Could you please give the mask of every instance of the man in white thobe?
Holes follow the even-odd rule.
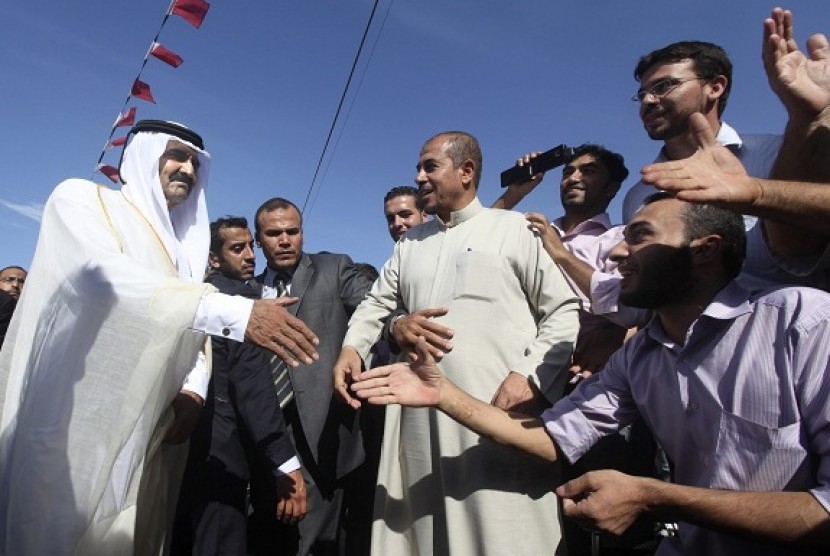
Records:
[[[46,203],[34,261],[0,357],[0,555],[31,554],[158,554],[162,549],[167,518],[177,490],[176,445],[167,442],[185,440],[207,390],[209,356],[205,333],[255,341],[281,354],[293,364],[316,357],[313,334],[275,302],[253,301],[222,295],[201,281],[208,256],[209,234],[205,195],[209,158],[198,135],[177,123],[145,120],[131,130],[120,169],[124,187],[113,190],[76,178],[60,184]],[[303,346],[289,353],[276,338],[286,333]]]
[[[437,217],[408,231],[396,247],[369,295],[353,315],[334,374],[335,388],[354,408],[360,405],[346,390],[350,379],[356,378],[387,317],[400,303],[411,313],[395,321],[391,332],[405,350],[411,346],[403,330],[431,338],[442,369],[469,388],[476,397],[504,407],[538,407],[541,400],[553,401],[561,395],[577,329],[578,302],[560,272],[520,214],[483,208],[476,195],[481,169],[481,153],[475,138],[463,132],[446,132],[429,139],[420,153],[417,180],[427,212]],[[393,408],[387,414],[375,503],[372,554],[416,554],[552,554],[560,538],[555,496],[556,472],[550,465],[517,455],[469,431],[433,409]]]

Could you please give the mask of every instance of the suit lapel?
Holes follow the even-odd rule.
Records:
[[[292,277],[291,282],[290,292],[289,296],[299,298],[297,303],[285,307],[292,315],[296,316],[299,309],[303,301],[304,295],[307,288],[314,273],[314,266],[309,256],[305,253],[303,253],[299,263]]]

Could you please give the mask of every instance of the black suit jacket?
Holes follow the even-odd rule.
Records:
[[[269,370],[270,352],[257,346],[212,336],[213,360],[212,375],[207,399],[198,424],[191,438],[191,460],[197,463],[208,461],[215,471],[226,472],[245,481],[251,476],[245,451],[256,457],[276,476],[277,467],[295,455],[278,402]],[[258,299],[258,294],[249,284],[217,274],[206,280],[224,293]]]
[[[319,360],[307,365],[303,364],[289,371],[302,429],[317,468],[325,477],[334,479],[342,477],[362,463],[364,455],[357,412],[335,397],[332,384],[332,369],[339,355],[349,318],[372,286],[372,281],[357,270],[349,256],[329,253],[313,254],[303,253],[291,279],[290,296],[299,298],[298,302],[286,308],[301,320],[318,336],[320,342],[317,348]],[[256,278],[262,284],[265,273]]]

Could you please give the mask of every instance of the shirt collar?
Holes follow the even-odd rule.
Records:
[[[564,220],[564,216],[556,219],[551,224],[559,231],[561,236],[569,235],[569,236],[582,234],[587,228],[598,226],[602,228],[605,231],[609,230],[612,226],[610,218],[607,212],[598,214],[578,224],[570,234],[565,234],[563,228]]]
[[[690,327],[690,331],[694,329],[703,316],[718,320],[733,320],[744,314],[752,312],[752,306],[749,300],[751,292],[732,280],[716,294],[714,298],[704,310],[702,314]],[[646,332],[650,338],[669,347],[673,346],[674,342],[666,335],[658,318],[655,314],[646,326]]]
[[[274,269],[269,266],[266,270],[264,284],[272,288],[276,284],[277,280],[281,280],[286,283],[290,282],[296,267],[293,267],[289,269],[282,269],[278,270]]]
[[[436,219],[444,225],[444,227],[450,228],[458,225],[471,219],[484,209],[477,196],[466,206],[458,211],[452,211],[448,222],[444,222],[441,218],[436,215]]]
[[[716,139],[720,144],[725,146],[736,152],[740,150],[742,147],[743,142],[737,131],[725,122],[721,121],[719,130],[716,136]],[[665,154],[665,147],[661,148],[661,149],[657,159],[655,162],[662,162],[668,160]]]

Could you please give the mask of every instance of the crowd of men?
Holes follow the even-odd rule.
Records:
[[[0,270],[3,346],[0,356],[0,554],[477,555],[821,554],[830,548],[830,127],[830,46],[823,35],[811,36],[803,53],[795,42],[791,12],[776,8],[764,23],[763,60],[770,84],[789,114],[783,135],[740,135],[722,120],[732,82],[732,63],[717,44],[689,41],[672,44],[641,57],[635,71],[640,115],[649,137],[663,143],[658,157],[625,194],[624,225],[614,226],[607,209],[629,175],[622,156],[594,143],[577,146],[562,168],[559,218],[510,210],[543,181],[542,173],[508,187],[490,209],[478,200],[483,157],[476,138],[463,131],[440,132],[422,144],[414,187],[392,187],[382,200],[394,251],[379,272],[342,254],[305,252],[302,213],[288,198],[268,198],[253,214],[253,232],[244,216],[228,216],[208,222],[205,191],[211,159],[199,134],[177,123],[144,119],[131,130],[122,155],[120,191],[75,179],[61,183],[47,202],[30,275],[19,266]],[[257,275],[256,247],[267,263]],[[519,157],[518,167],[532,162],[535,152]]]

